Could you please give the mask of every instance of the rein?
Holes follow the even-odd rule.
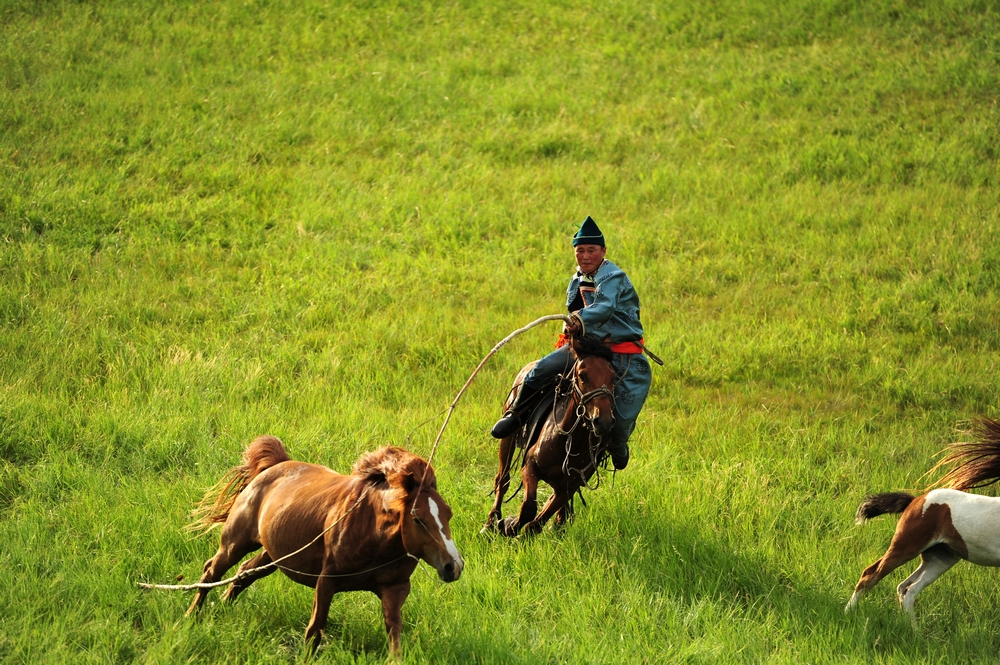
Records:
[[[586,417],[586,403],[602,396],[607,396],[611,401],[613,410],[615,399],[613,390],[604,385],[585,394],[579,386],[578,377],[574,374],[571,381],[571,387],[577,402],[575,413],[576,419],[570,428],[564,431],[558,423],[554,426],[558,434],[566,437],[565,442],[565,456],[562,467],[563,475],[570,476],[572,471],[579,475],[583,485],[593,492],[600,486],[600,477],[599,473],[597,481],[592,487],[584,473],[584,469],[577,468],[570,465],[570,459],[572,455],[572,435],[582,422],[586,421],[591,423],[589,431],[587,448],[590,459],[590,465],[598,471],[598,461],[594,455],[595,447],[594,442],[595,432],[592,423],[592,419]],[[602,437],[597,434],[597,445],[599,446]],[[556,396],[557,401],[559,396],[557,389]]]

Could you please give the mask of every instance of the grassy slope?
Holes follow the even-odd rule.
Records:
[[[404,649],[412,661],[554,662],[745,660],[992,660],[997,652],[990,572],[961,566],[922,595],[916,634],[893,607],[891,577],[849,618],[839,612],[862,568],[880,555],[892,528],[888,519],[856,530],[849,518],[866,492],[913,487],[962,419],[995,411],[1000,265],[998,205],[1000,18],[986,2],[574,4],[327,5],[322,3],[35,3],[0,0],[0,529],[0,654],[6,661],[289,661],[299,656],[310,591],[275,576],[230,608],[213,607],[198,621],[182,621],[185,596],[139,593],[135,581],[195,577],[214,545],[179,534],[188,507],[258,432],[278,433],[296,456],[345,470],[361,451],[413,435],[411,447],[426,452],[444,407],[488,348],[511,330],[557,309],[570,262],[571,222],[592,213],[612,242],[611,255],[639,284],[649,345],[666,359],[639,424],[633,467],[593,495],[568,532],[510,544],[476,538],[493,475],[493,446],[486,433],[514,370],[549,346],[549,331],[530,334],[504,349],[463,400],[436,463],[469,569],[460,583],[444,587],[421,572],[404,611]],[[385,646],[374,599],[352,594],[335,600],[325,661],[381,660]]]

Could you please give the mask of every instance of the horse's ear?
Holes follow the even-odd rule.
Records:
[[[611,347],[611,338],[610,333],[603,338],[602,343],[605,346]]]
[[[404,477],[403,487],[408,496],[410,494],[417,490],[419,483],[418,479],[412,474],[407,473]]]

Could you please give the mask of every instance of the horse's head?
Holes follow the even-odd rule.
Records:
[[[390,489],[385,499],[385,509],[399,516],[403,545],[407,553],[423,560],[434,567],[443,581],[452,582],[459,578],[464,567],[464,562],[451,536],[449,523],[453,512],[437,491],[435,473],[426,461],[400,448],[388,447],[377,452],[384,458],[378,465],[378,470],[383,476]],[[355,467],[355,473],[359,472],[363,457]]]
[[[583,409],[584,419],[591,424],[597,434],[604,435],[609,433],[614,423],[614,396],[615,372],[612,364],[613,354],[607,342],[594,335],[572,338],[571,348],[577,360],[574,369],[574,387],[577,392],[577,410]]]

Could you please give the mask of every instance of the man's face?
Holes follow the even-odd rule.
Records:
[[[577,264],[583,273],[588,274],[592,273],[598,269],[603,262],[606,252],[606,247],[594,244],[581,244],[574,247]]]

